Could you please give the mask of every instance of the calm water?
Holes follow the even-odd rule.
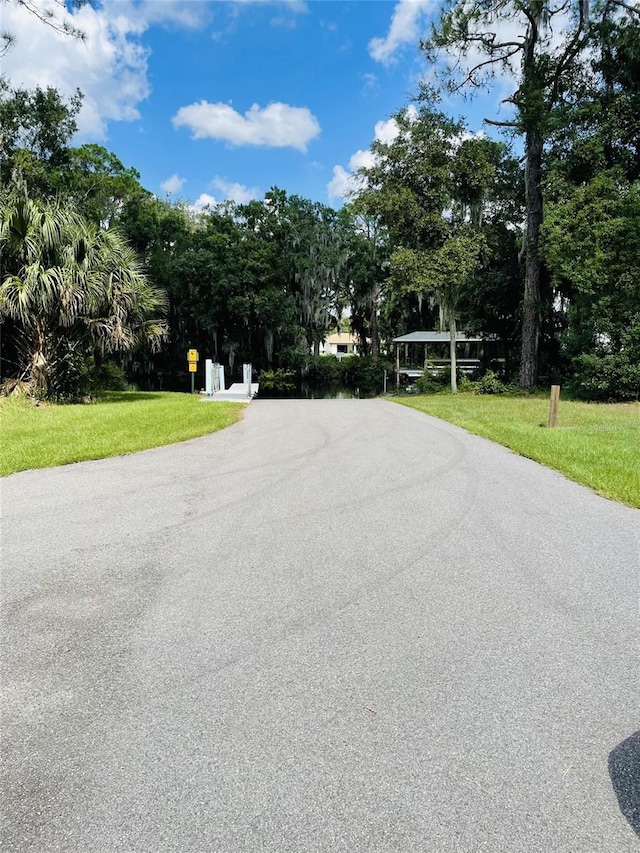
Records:
[[[312,388],[304,384],[288,392],[260,391],[256,399],[348,399],[357,398],[359,395],[353,390],[341,388]]]

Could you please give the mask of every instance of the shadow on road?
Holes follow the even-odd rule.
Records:
[[[617,797],[620,809],[627,820],[636,833],[640,836],[640,729],[613,749],[609,756],[608,763],[608,768],[613,788]]]

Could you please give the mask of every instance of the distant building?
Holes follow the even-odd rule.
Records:
[[[339,332],[327,336],[324,342],[320,344],[320,355],[333,355],[339,358],[346,356],[359,354],[360,345],[356,336],[348,332]]]

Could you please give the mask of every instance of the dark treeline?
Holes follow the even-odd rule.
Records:
[[[54,89],[27,91],[0,84],[0,247],[4,256],[0,292],[2,379],[20,380],[44,394],[63,396],[125,381],[146,389],[187,390],[186,353],[189,347],[225,364],[231,379],[247,360],[259,371],[308,371],[324,337],[348,321],[370,363],[389,355],[391,338],[409,331],[440,327],[499,336],[506,352],[506,380],[519,380],[522,388],[558,380],[591,399],[637,399],[640,383],[640,18],[617,8],[593,21],[579,51],[552,56],[541,51],[546,75],[519,81],[513,133],[525,139],[525,157],[516,156],[509,142],[496,142],[440,112],[431,94],[395,115],[398,133],[391,143],[373,142],[373,164],[356,175],[353,198],[338,211],[273,187],[262,200],[239,205],[229,202],[200,212],[155,196],[141,186],[138,173],[98,144],[72,146],[82,94],[66,100]],[[424,49],[432,52],[464,37],[464,21],[451,18]],[[531,126],[539,128],[540,162],[531,166]],[[545,111],[532,118],[530,110],[536,84]],[[532,188],[530,169],[536,167],[539,182]],[[529,20],[522,44],[533,37]],[[531,216],[540,218],[533,237]]]

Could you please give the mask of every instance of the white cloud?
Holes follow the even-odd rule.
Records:
[[[378,78],[375,74],[371,73],[365,73],[360,76],[363,82],[363,88],[362,90],[363,94],[367,94],[376,90],[379,88],[379,82]]]
[[[291,11],[298,14],[303,13],[308,13],[309,9],[306,0],[234,0],[239,5],[244,5],[248,6],[253,4],[260,3],[266,5],[281,5],[286,7]]]
[[[373,154],[370,150],[358,150],[350,157],[349,164],[349,172],[340,165],[333,166],[333,176],[327,187],[328,198],[333,201],[340,199],[345,199],[359,190],[362,186],[362,180],[355,174],[359,168],[369,168],[375,164],[375,158]]]
[[[258,189],[247,187],[239,183],[230,182],[223,178],[217,176],[211,183],[211,188],[219,190],[221,195],[219,198],[209,193],[201,193],[194,203],[189,206],[189,210],[193,213],[198,214],[208,207],[214,208],[226,201],[232,201],[238,204],[245,204],[259,197]]]
[[[333,176],[327,187],[327,193],[330,200],[333,201],[348,198],[355,188],[354,183],[354,176],[348,172],[340,165],[333,166]]]
[[[300,108],[277,102],[261,109],[256,103],[242,115],[236,111],[228,104],[218,102],[213,104],[203,101],[180,108],[172,120],[176,128],[186,126],[191,130],[195,139],[209,138],[223,140],[235,145],[249,145],[271,147],[292,147],[305,152],[308,143],[320,133],[320,125],[308,108]]]
[[[296,27],[296,16],[302,14],[308,14],[310,10],[307,3],[302,0],[285,0],[284,5],[289,13],[294,13],[289,15],[283,14],[278,14],[270,20],[270,25],[276,27],[282,27],[292,29]],[[262,0],[262,2],[267,2],[267,0]],[[282,5],[279,1],[278,5]]]
[[[375,163],[375,155],[368,149],[366,150],[358,150],[350,157],[349,164],[350,171],[356,171],[362,168],[371,168]]]
[[[160,184],[163,191],[169,194],[173,194],[180,191],[186,182],[187,181],[176,174],[174,174]]]
[[[221,24],[221,28],[212,33],[212,38],[217,41],[222,41],[237,31],[240,20],[247,10],[259,5],[273,7],[277,10],[275,15],[269,22],[270,26],[291,29],[296,29],[298,15],[310,13],[309,7],[305,0],[229,0],[225,3],[215,3],[216,9],[215,16],[217,21]]]
[[[247,187],[239,183],[230,182],[223,178],[217,177],[211,182],[212,188],[220,190],[224,195],[224,199],[233,201],[239,204],[245,204],[257,198],[259,194],[257,188],[253,187]]]
[[[210,195],[203,192],[189,208],[194,213],[201,213],[205,208],[209,207],[213,208],[220,203],[220,202]]]
[[[270,26],[278,28],[288,29],[292,30],[296,28],[296,19],[282,15],[274,16],[270,21]]]
[[[333,201],[347,198],[362,187],[362,182],[355,173],[362,168],[369,168],[375,164],[375,155],[369,149],[365,150],[359,149],[351,156],[349,162],[349,172],[341,165],[334,166],[332,179],[327,186],[328,198]],[[388,145],[400,134],[400,129],[395,118],[391,118],[385,121],[381,120],[376,123],[374,130],[374,139]],[[418,114],[416,107],[410,104],[405,113],[409,119],[414,119]]]
[[[382,121],[376,122],[374,138],[385,144],[390,144],[399,135],[399,127],[394,117],[386,121]]]
[[[74,94],[79,84],[85,97],[77,122],[80,134],[104,139],[107,121],[129,121],[139,118],[138,105],[151,93],[146,71],[149,52],[138,39],[152,24],[169,23],[194,27],[201,18],[201,4],[186,4],[173,1],[133,3],[127,0],[98,7],[87,4],[73,13],[68,12],[59,4],[44,0],[38,5],[43,9],[51,8],[59,21],[65,20],[86,35],[83,41],[62,34],[41,22],[23,6],[15,3],[2,3],[2,29],[15,35],[15,43],[3,59],[2,71],[12,85],[28,88],[54,86],[66,97]]]
[[[207,17],[207,11],[204,3],[196,2],[184,2],[184,0],[143,0],[139,3],[134,4],[131,0],[118,0],[117,7],[128,9],[127,15],[131,19],[137,19],[142,32],[155,24],[166,25],[171,24],[187,28],[197,28],[202,26]]]
[[[375,38],[370,41],[368,46],[370,55],[373,59],[386,65],[392,64],[396,60],[398,51],[408,43],[418,44],[420,34],[420,22],[433,7],[433,0],[400,0],[395,7],[387,36],[383,38]]]

